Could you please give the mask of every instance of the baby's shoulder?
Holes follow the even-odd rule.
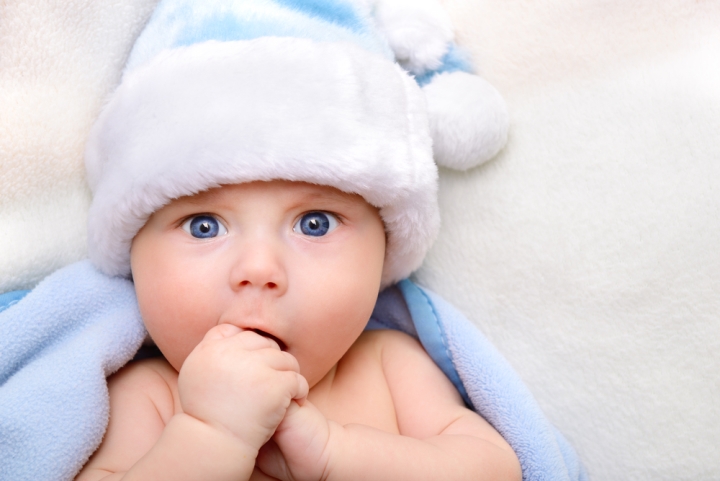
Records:
[[[365,364],[371,357],[385,371],[395,369],[401,366],[407,367],[407,363],[420,359],[432,362],[424,349],[417,339],[401,331],[389,329],[364,331],[346,355],[347,360],[362,360]]]
[[[108,379],[108,387],[111,401],[111,405],[126,404],[132,404],[149,401],[153,404],[161,416],[167,421],[174,414],[177,401],[177,373],[171,365],[163,358],[151,358],[129,363]]]
[[[468,413],[458,391],[423,348],[419,341],[409,335],[393,330],[380,330],[365,332],[358,341],[357,346],[360,352],[373,353],[377,361],[375,365],[382,374],[384,382],[393,404],[400,433],[423,439],[438,434],[454,420]],[[365,359],[355,364],[363,364],[366,371],[371,364]]]
[[[159,357],[133,361],[127,364],[109,378],[109,385],[121,385],[130,388],[136,388],[149,387],[158,384],[176,384],[178,374],[170,364],[163,358]]]
[[[373,346],[379,346],[391,345],[395,343],[417,342],[413,337],[401,331],[393,329],[374,329],[363,331],[355,344],[363,345],[368,347]]]
[[[420,343],[413,337],[401,331],[390,329],[379,329],[364,331],[352,348],[361,351],[371,351],[381,356],[389,354],[403,353],[408,351],[417,352],[425,352]]]
[[[364,380],[369,383],[378,381],[386,376],[388,369],[393,369],[399,359],[403,359],[413,355],[426,356],[425,352],[420,344],[414,338],[400,331],[385,329],[364,331],[338,363],[336,373],[353,379],[357,382]]]

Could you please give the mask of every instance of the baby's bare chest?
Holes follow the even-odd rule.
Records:
[[[399,434],[395,407],[382,366],[382,361],[378,350],[373,347],[373,336],[364,334],[328,375],[311,389],[308,399],[329,419],[342,425],[351,424],[362,424],[395,434]]]

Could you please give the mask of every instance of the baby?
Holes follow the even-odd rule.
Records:
[[[396,331],[363,331],[378,296],[385,255],[385,230],[377,209],[357,195],[348,194],[331,187],[274,180],[225,186],[176,200],[154,213],[132,242],[131,266],[141,312],[148,331],[166,358],[135,362],[110,379],[111,419],[104,442],[77,479],[256,479],[372,479],[520,479],[519,464],[512,449],[487,422],[464,406],[459,394],[414,339]]]
[[[89,219],[89,250],[94,264],[106,274],[132,276],[143,321],[164,357],[131,363],[110,379],[110,422],[102,444],[76,479],[116,479],[291,480],[472,479],[520,480],[521,474],[517,455],[492,426],[466,406],[455,388],[414,339],[397,331],[364,331],[381,289],[406,277],[420,265],[438,230],[437,181],[426,102],[420,86],[389,57],[385,47],[354,21],[367,20],[346,2],[290,2],[291,8],[261,0],[238,2],[165,0],[160,5],[133,50],[121,84],[103,110],[90,135],[86,155],[88,177],[94,196]],[[328,30],[299,39],[292,21]],[[256,35],[271,24],[282,26],[280,36]],[[249,4],[254,15],[251,25],[239,20]],[[338,32],[340,20],[353,27]]]

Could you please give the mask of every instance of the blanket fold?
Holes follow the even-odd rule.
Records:
[[[131,281],[102,275],[86,260],[57,271],[27,295],[19,294],[10,297],[5,309],[0,305],[0,474],[1,481],[72,479],[100,443],[107,425],[109,410],[106,377],[130,360],[139,348],[146,334],[138,310]],[[367,329],[390,328],[400,330],[419,339],[428,353],[458,389],[468,405],[484,417],[505,437],[520,459],[524,480],[587,480],[586,476],[573,449],[549,423],[530,393],[509,365],[482,334],[459,312],[436,294],[405,280],[381,292]]]
[[[87,260],[61,269],[44,280],[32,291],[13,305],[0,312],[0,481],[42,480],[66,480],[74,477],[100,443],[108,421],[109,407],[105,378],[132,358],[145,337],[145,330],[138,311],[133,286],[130,281],[101,275]]]

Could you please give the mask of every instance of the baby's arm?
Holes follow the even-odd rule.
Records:
[[[233,326],[223,325],[211,330],[184,363],[178,381],[178,392],[181,409],[177,409],[171,385],[174,372],[171,367],[159,361],[144,362],[126,368],[111,379],[109,386],[111,401],[111,420],[103,443],[80,474],[77,480],[162,479],[177,480],[204,479],[223,480],[248,480],[252,474],[258,449],[265,443],[283,417],[291,399],[304,397],[307,393],[307,383],[298,373],[297,360],[280,350],[274,342],[252,332],[242,332]]]
[[[343,426],[327,421],[327,436],[314,435],[328,441],[322,450],[318,450],[323,479],[348,481],[361,479],[374,480],[394,480],[398,479],[429,480],[445,479],[460,480],[521,480],[521,470],[515,453],[495,429],[480,416],[464,407],[461,398],[453,386],[416,341],[400,333],[387,331],[378,334],[384,371],[395,406],[400,435],[392,434],[365,426],[352,424]],[[303,478],[290,460],[278,462],[284,449],[282,436],[293,417],[315,418],[316,431],[321,432],[323,424],[311,406],[292,406],[274,438],[281,448],[264,454],[259,459],[261,468],[275,458],[274,464],[281,467],[268,473],[280,479],[288,479],[283,470],[289,470],[297,480]]]
[[[102,444],[77,478],[78,481],[132,479],[136,477],[140,479],[185,479],[193,474],[193,470],[206,463],[213,463],[214,469],[231,471],[230,467],[222,466],[243,450],[221,433],[186,415],[173,415],[173,396],[166,380],[172,368],[153,360],[130,365],[111,378],[109,382],[111,416],[106,434]],[[203,479],[200,474],[194,479]]]

